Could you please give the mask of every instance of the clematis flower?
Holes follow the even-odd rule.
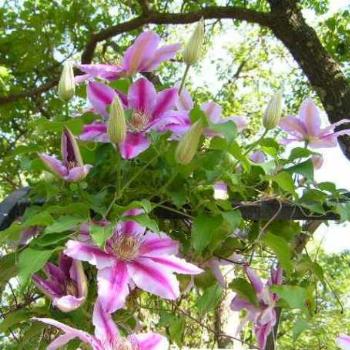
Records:
[[[149,72],[155,70],[162,62],[173,58],[180,47],[180,44],[176,44],[159,47],[161,39],[157,34],[151,31],[140,33],[135,41],[126,51],[122,60],[121,64],[116,65],[100,64],[81,64],[76,66],[86,74],[78,76],[77,75],[76,80],[78,83],[88,79],[99,78],[110,80],[115,80],[121,77],[131,76],[138,72]]]
[[[229,197],[227,184],[225,182],[221,181],[217,181],[214,185],[213,187],[214,191],[214,196],[213,194],[214,199],[219,200],[227,200]]]
[[[98,295],[105,310],[110,313],[124,306],[125,300],[129,292],[129,287],[135,285],[141,289],[167,299],[175,300],[179,295],[179,284],[173,273],[179,273],[192,275],[202,273],[201,269],[175,256],[178,252],[178,243],[163,233],[157,234],[147,230],[134,221],[126,221],[118,224],[112,236],[107,240],[104,248],[99,248],[91,242],[83,242],[72,240],[68,241],[64,253],[72,258],[88,262],[97,267]],[[132,216],[142,213],[141,209],[134,209],[125,213],[125,215]]]
[[[251,161],[257,164],[260,164],[265,162],[266,160],[266,156],[264,152],[260,151],[256,151],[252,153],[249,158],[250,158]]]
[[[240,331],[247,321],[253,322],[255,334],[257,339],[258,346],[260,350],[265,350],[267,338],[273,329],[276,322],[276,316],[275,305],[279,297],[274,293],[270,292],[269,287],[272,285],[280,285],[282,282],[282,268],[272,269],[271,272],[271,276],[265,285],[253,269],[246,265],[244,266],[244,270],[253,287],[255,290],[258,302],[258,305],[254,305],[245,299],[238,296],[235,296],[231,303],[231,309],[234,311],[239,311],[245,308],[248,312],[246,318],[242,321],[238,331]]]
[[[288,116],[281,119],[279,126],[291,136],[282,140],[282,143],[287,144],[296,141],[302,141],[307,142],[310,147],[314,148],[335,147],[337,144],[337,137],[341,135],[350,135],[350,130],[333,131],[336,127],[345,123],[349,123],[349,120],[342,120],[336,123],[334,123],[325,128],[321,128],[321,121],[318,108],[310,98],[307,98],[301,105],[298,116]]]
[[[95,334],[91,335],[86,332],[66,325],[53,319],[45,318],[33,318],[31,319],[56,327],[65,333],[56,338],[48,347],[47,350],[55,350],[63,346],[73,339],[78,338],[81,342],[91,346],[92,350],[166,350],[169,346],[167,339],[162,335],[155,333],[132,334],[127,337],[122,337],[119,333],[119,331],[110,314],[107,314],[98,300],[95,304],[93,315],[93,324],[95,328]]]
[[[337,346],[338,346],[343,350],[350,350],[350,336],[342,334],[336,338],[336,342]]]
[[[213,124],[221,124],[230,121],[234,122],[239,133],[246,128],[248,124],[246,118],[241,116],[222,117],[222,107],[218,104],[212,101],[208,101],[210,102],[203,103],[200,108],[205,113],[209,120]],[[194,108],[194,103],[191,96],[187,90],[183,89],[180,95],[178,100],[177,105],[178,110],[190,112]],[[219,135],[211,130],[210,131],[210,125],[206,130],[207,136],[214,136]],[[189,128],[191,124],[190,119],[188,119],[187,128]]]
[[[65,128],[63,131],[61,141],[61,148],[63,161],[60,161],[54,157],[50,156],[46,154],[39,154],[39,156],[44,163],[54,174],[68,182],[76,182],[81,180],[86,177],[90,170],[92,166],[90,165],[84,165],[83,162],[78,145],[73,135],[69,129]]]
[[[140,78],[130,86],[127,97],[124,95],[101,83],[90,82],[88,86],[88,98],[94,109],[104,117],[108,118],[107,108],[112,102],[117,94],[122,102],[127,115],[129,115],[127,121],[127,134],[125,140],[119,143],[119,147],[121,154],[124,159],[132,159],[147,149],[150,145],[150,141],[147,135],[151,130],[156,130],[162,132],[167,130],[176,132],[183,120],[188,119],[187,112],[178,111],[174,110],[178,97],[176,88],[170,88],[157,93],[152,83],[144,78]],[[79,139],[86,140],[93,140],[101,142],[110,142],[107,133],[106,123],[96,122],[85,127]]]
[[[61,253],[59,260],[59,265],[57,266],[49,262],[45,265],[44,270],[48,278],[45,280],[37,274],[32,275],[33,281],[37,287],[40,290],[53,301],[53,305],[63,312],[69,312],[78,308],[83,304],[86,299],[88,290],[87,289],[87,280],[81,262],[73,259]]]

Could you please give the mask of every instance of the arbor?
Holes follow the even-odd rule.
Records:
[[[1,73],[3,94],[0,98],[3,134],[1,173],[4,194],[17,187],[25,180],[30,184],[32,204],[20,219],[2,233],[3,252],[5,320],[0,327],[13,337],[4,337],[4,343],[15,341],[29,342],[31,335],[44,346],[53,335],[54,330],[44,330],[42,325],[30,322],[28,318],[49,316],[91,333],[91,322],[99,332],[94,338],[59,325],[69,338],[75,336],[97,348],[108,338],[98,336],[104,330],[96,324],[103,318],[107,319],[114,341],[118,338],[110,317],[121,327],[121,334],[137,334],[117,346],[138,343],[137,332],[131,332],[140,319],[150,331],[156,325],[166,332],[172,342],[194,346],[217,345],[226,346],[235,336],[222,334],[219,305],[224,298],[223,280],[218,274],[218,265],[227,264],[236,265],[236,276],[228,287],[238,294],[232,303],[233,311],[248,312],[260,348],[274,349],[280,310],[301,309],[305,316],[293,327],[303,330],[316,309],[319,285],[329,290],[322,268],[304,249],[316,226],[312,223],[285,222],[277,220],[285,204],[296,206],[301,217],[348,219],[346,198],[343,191],[328,183],[317,184],[313,180],[314,168],[320,165],[320,155],[311,148],[317,146],[335,146],[338,135],[347,156],[347,136],[340,130],[320,129],[316,107],[309,99],[303,103],[298,117],[285,117],[280,125],[296,141],[305,141],[304,147],[295,148],[287,156],[277,140],[281,138],[276,128],[259,134],[264,96],[255,96],[248,131],[244,118],[222,118],[245,110],[246,96],[241,96],[234,89],[243,75],[248,74],[246,88],[257,74],[266,78],[271,86],[278,86],[277,78],[254,63],[284,53],[274,42],[272,54],[266,46],[254,53],[256,41],[272,33],[283,42],[300,66],[318,94],[331,122],[338,123],[350,110],[348,82],[340,66],[348,53],[339,51],[343,38],[336,40],[328,32],[345,31],[328,19],[320,32],[327,51],[314,31],[303,19],[301,6],[313,7],[321,13],[327,4],[320,2],[300,4],[293,1],[230,3],[224,7],[212,2],[185,2],[180,7],[165,2],[103,3],[78,2],[54,3],[27,1],[16,9],[13,2],[7,2],[1,12],[7,23],[1,37],[5,60]],[[219,71],[225,82],[215,98],[225,106],[223,115],[208,88],[191,89],[194,82],[184,79],[185,85],[174,87],[175,82],[180,81],[184,68],[178,45],[156,49],[159,37],[151,31],[141,34],[132,48],[123,53],[143,27],[149,24],[170,43],[178,33],[167,24],[186,24],[198,21],[202,16],[207,22],[207,51],[213,50],[209,34],[216,35],[218,20],[231,19],[233,24],[245,29],[237,20],[261,25],[263,29],[253,27],[250,38],[230,51],[243,52],[235,68]],[[56,98],[56,89],[63,60],[75,59],[81,51],[81,65],[76,66],[75,75],[88,80],[87,95],[94,110],[84,111],[85,84],[76,87],[76,99],[66,104]],[[70,258],[86,262],[76,267],[81,279],[66,275],[56,271],[61,250]],[[237,209],[246,201],[267,204],[272,212],[253,219]],[[300,104],[309,88],[297,72],[293,77],[294,82],[300,79],[296,95],[287,92],[287,107],[294,110]],[[37,286],[43,290],[57,277],[66,286],[63,291],[46,290],[47,302],[29,280],[33,272]],[[149,242],[157,239],[154,244],[167,247],[169,256],[147,254]],[[59,133],[62,133],[62,163],[50,155],[58,153]],[[15,291],[8,279],[20,274],[20,290]],[[277,120],[281,115],[276,101],[268,111]],[[39,271],[49,259],[46,271],[51,279],[47,283]],[[67,314],[67,296],[73,297],[74,311]],[[49,175],[42,176],[44,165],[61,180],[54,179]],[[177,259],[179,241],[182,253],[192,264]],[[180,277],[180,284],[171,272],[198,277]],[[272,266],[270,282],[262,284],[258,276],[268,278]],[[254,346],[248,330],[244,342]],[[335,125],[346,133],[347,126],[345,122]],[[89,66],[95,62],[112,63],[107,66]],[[89,295],[84,289],[82,279],[88,281]],[[77,321],[83,317],[92,321],[82,325]],[[81,235],[88,239],[88,247],[84,246]],[[226,80],[227,70],[233,75]],[[173,301],[162,300],[147,293]],[[193,100],[183,86],[190,90]],[[186,296],[178,299],[180,291]],[[158,237],[157,232],[168,233]],[[194,291],[185,294],[194,285]],[[95,144],[82,141],[104,142]]]

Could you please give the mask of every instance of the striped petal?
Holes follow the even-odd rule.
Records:
[[[87,96],[91,104],[98,113],[104,117],[108,119],[108,113],[107,108],[112,102],[114,98],[117,94],[113,89],[106,85],[102,83],[98,82],[89,82],[87,89]]]
[[[261,293],[263,291],[264,287],[264,285],[261,279],[260,278],[253,269],[248,266],[244,266],[244,270],[246,274],[252,285],[257,293]]]
[[[54,298],[53,301],[53,305],[57,307],[60,311],[65,312],[70,312],[77,309],[78,308],[84,303],[86,298],[84,297],[77,298],[77,297],[70,295],[65,295],[65,296],[58,298]]]
[[[64,166],[63,162],[60,161],[54,157],[50,156],[46,154],[39,154],[39,156],[48,169],[54,173],[56,175],[62,178],[68,174],[68,169]]]
[[[305,126],[308,135],[313,136],[317,136],[320,132],[321,121],[318,109],[314,102],[310,98],[306,98],[303,102],[300,108],[299,113],[299,117]]]
[[[105,311],[109,313],[112,313],[121,308],[124,307],[126,298],[129,293],[128,283],[129,279],[128,271],[125,263],[121,261],[116,261],[114,265],[110,267],[105,268],[98,271],[97,279],[98,283],[98,296],[102,306]]]
[[[104,345],[106,349],[113,349],[116,343],[119,336],[119,332],[117,327],[112,318],[110,313],[107,313],[102,304],[100,300],[98,299],[95,304],[93,315],[93,319],[92,321],[95,328],[95,337]]]
[[[222,107],[216,103],[212,101],[211,101],[201,105],[201,109],[207,116],[212,123],[217,123],[221,121]]]
[[[107,127],[105,123],[99,122],[93,122],[93,123],[86,125],[84,125],[83,130],[84,131],[80,134],[79,139],[85,141],[92,141],[105,143],[109,142],[109,139],[107,133]]]
[[[166,235],[167,234],[161,233],[158,234],[148,231],[143,238],[143,242],[140,248],[140,256],[148,257],[171,254],[177,254],[179,249],[179,243]]]
[[[119,66],[114,65],[102,64],[81,64],[76,66],[89,77],[96,78],[100,78],[110,80],[115,80],[119,78],[119,77],[123,75],[123,68]]]
[[[142,133],[127,133],[126,139],[121,143],[119,145],[120,152],[123,159],[132,159],[136,157],[141,153],[145,151],[150,146],[150,142],[146,135]]]
[[[190,111],[193,109],[194,105],[194,103],[190,94],[188,90],[184,88],[183,88],[179,97],[176,105],[178,110],[183,111]]]
[[[131,85],[128,91],[128,107],[140,112],[144,113],[149,114],[153,111],[157,98],[157,94],[155,88],[152,83],[148,80],[144,78],[140,78],[135,82]]]
[[[66,248],[63,253],[77,260],[86,261],[100,269],[113,266],[115,262],[115,258],[113,256],[106,253],[101,249],[91,244],[84,242],[69,240],[66,244]]]
[[[72,168],[71,170],[70,168],[68,175],[64,177],[65,180],[69,182],[77,182],[83,179],[87,176],[89,172],[92,167],[92,165],[86,164],[87,165]]]
[[[138,258],[138,259],[128,264],[128,272],[136,286],[146,291],[159,296],[163,298],[173,300],[179,297],[180,294],[179,289],[179,284],[174,275],[170,273],[168,269],[150,259],[146,258]]]
[[[167,339],[163,336],[159,334],[155,333],[146,333],[142,334],[136,334],[132,336],[136,338],[140,350],[165,350],[169,349],[169,344]]]
[[[155,256],[148,258],[165,268],[172,272],[183,274],[194,275],[199,274],[203,272],[203,270],[192,264],[187,262],[183,259],[181,259],[172,255],[166,255],[162,256],[155,257],[157,256]]]
[[[283,118],[282,118],[279,124],[279,125],[282,129],[295,137],[300,141],[304,140],[307,136],[307,132],[306,128],[301,120],[294,116],[288,116]]]
[[[178,98],[177,89],[175,88],[170,88],[160,92],[157,94],[156,103],[152,114],[154,119],[155,119],[174,107],[175,107]]]

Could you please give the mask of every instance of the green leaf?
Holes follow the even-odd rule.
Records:
[[[221,287],[216,283],[215,285],[208,287],[210,288],[205,289],[204,293],[199,297],[196,303],[196,305],[200,314],[203,315],[212,310],[217,306],[221,299],[222,293],[223,291]]]
[[[130,216],[122,217],[121,219],[124,221],[134,221],[138,223],[142,226],[149,228],[151,231],[155,232],[159,232],[159,228],[157,222],[149,217],[149,216],[145,214],[140,214],[142,215]]]
[[[301,333],[310,328],[310,324],[305,320],[300,318],[294,323],[292,333],[293,331],[293,340],[296,341],[298,337],[299,337]]]
[[[267,233],[263,238],[264,243],[274,252],[278,259],[283,269],[287,271],[287,272],[291,272],[293,267],[292,264],[292,257],[291,250],[289,246],[287,241],[283,238],[279,236],[275,235],[271,233]]]
[[[299,174],[303,176],[308,179],[313,180],[314,176],[314,167],[312,162],[311,159],[305,161],[293,166],[286,169],[285,169],[288,173],[293,174]]]
[[[25,227],[17,222],[14,222],[10,227],[0,232],[0,244],[2,244],[6,241],[8,240],[17,241],[19,238],[21,234],[21,233],[25,228]]]
[[[2,332],[7,333],[11,327],[14,327],[19,326],[19,322],[20,323],[27,320],[31,317],[32,313],[26,310],[18,310],[8,314],[4,320],[0,323],[0,332]]]
[[[304,158],[306,158],[313,154],[312,153],[311,151],[305,148],[298,147],[293,149],[292,150],[288,159],[291,162],[297,159]]]
[[[36,250],[31,248],[27,248],[19,254],[19,258],[18,265],[19,275],[23,282],[27,281],[27,279],[31,277],[31,275],[41,269],[44,265],[49,259],[54,251],[55,250]]]
[[[307,298],[307,289],[304,288],[299,286],[288,285],[276,286],[278,285],[274,285],[270,287],[271,291],[275,292],[281,298],[286,301],[289,307],[293,309],[293,308],[304,309],[306,305],[305,306],[305,302]]]
[[[221,224],[223,220],[221,216],[214,216],[212,217],[207,214],[202,214],[194,219],[192,230],[192,244],[195,250],[201,253],[205,247],[206,248],[212,240],[215,233]]]
[[[237,129],[236,124],[232,121],[226,121],[228,122],[215,124],[210,123],[209,128],[210,130],[218,133],[224,136],[224,137],[230,144],[237,136]]]
[[[63,246],[65,242],[69,239],[70,235],[71,234],[66,235],[68,234],[58,233],[54,232],[54,233],[43,234],[39,235],[40,236],[36,238],[30,243],[30,247],[36,249],[40,249],[38,250],[45,249],[54,248],[58,246]]]
[[[45,233],[58,233],[72,230],[77,228],[78,225],[85,221],[84,219],[79,217],[70,216],[66,215],[68,216],[63,216],[59,218],[56,222],[51,225],[50,225],[45,229]]]
[[[29,217],[25,220],[23,224],[27,227],[34,226],[47,226],[53,223],[54,221],[54,219],[48,211],[42,211],[30,217]]]
[[[113,233],[113,229],[114,229],[113,225],[105,226],[103,226],[91,224],[90,227],[90,234],[94,242],[100,247],[104,247],[106,241]]]
[[[17,274],[16,257],[16,253],[11,253],[9,254],[1,257],[0,260],[0,272],[1,270],[0,277],[0,286],[6,284],[9,279],[13,277]]]
[[[255,291],[251,284],[243,278],[235,278],[229,285],[230,288],[234,291],[242,298],[248,301],[252,304],[254,305],[258,305],[258,302]]]
[[[285,191],[291,193],[295,194],[295,187],[294,182],[292,177],[288,172],[284,171],[283,171],[274,176],[270,179],[277,183],[280,188]]]
[[[170,338],[175,341],[177,345],[181,347],[183,342],[183,335],[185,328],[185,322],[184,318],[180,317],[173,317],[171,321],[169,323],[169,330]]]
[[[233,211],[226,212],[222,212],[221,214],[224,219],[224,220],[229,226],[232,231],[236,229],[240,224],[242,219],[241,214],[239,210],[231,210]]]

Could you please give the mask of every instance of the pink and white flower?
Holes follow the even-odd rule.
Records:
[[[249,157],[252,162],[258,164],[264,163],[266,160],[266,156],[264,152],[260,151],[255,151]]]
[[[333,147],[337,146],[337,137],[341,135],[350,135],[350,130],[333,131],[336,127],[345,123],[349,123],[349,120],[342,120],[336,123],[334,123],[325,128],[321,128],[321,120],[318,109],[314,102],[308,97],[302,104],[300,108],[298,116],[288,116],[281,119],[279,126],[291,136],[282,140],[282,143],[287,144],[296,141],[302,141],[307,142],[310,147],[315,148]]]
[[[258,305],[251,304],[248,300],[244,299],[239,296],[235,296],[231,303],[231,309],[234,311],[239,311],[245,308],[248,312],[246,318],[241,323],[239,330],[249,321],[253,322],[255,334],[257,339],[259,350],[265,350],[268,335],[271,333],[276,322],[276,316],[275,305],[279,297],[268,289],[272,285],[278,285],[282,284],[282,268],[272,269],[271,272],[271,276],[265,285],[253,269],[246,265],[244,266],[244,270],[253,287],[255,290],[258,302]]]
[[[123,159],[132,159],[147,149],[150,145],[150,140],[147,134],[153,129],[160,132],[169,131],[176,133],[181,126],[188,120],[187,112],[174,110],[178,97],[176,88],[170,88],[156,93],[155,88],[151,82],[144,78],[140,78],[130,86],[127,97],[124,95],[101,83],[94,82],[90,82],[88,86],[88,98],[94,109],[106,119],[108,116],[107,108],[112,102],[117,93],[120,97],[126,111],[128,132],[125,140],[118,145]],[[107,125],[103,122],[95,122],[85,126],[80,139],[85,140],[92,140],[102,142],[109,142],[107,134]]]
[[[223,181],[217,181],[213,186],[214,192],[214,196],[213,194],[214,199],[219,200],[227,200],[229,197],[227,184]]]
[[[91,242],[81,242],[73,240],[68,241],[64,253],[77,260],[87,261],[91,264],[96,266],[98,270],[97,278],[99,299],[107,312],[111,313],[124,306],[126,298],[129,293],[129,289],[135,285],[141,289],[167,299],[173,300],[179,297],[179,284],[173,273],[194,275],[201,273],[201,269],[177,257],[179,247],[178,243],[163,233],[155,234],[133,221],[124,221],[118,224],[112,236],[107,240],[104,248],[99,248]],[[139,209],[134,209],[124,214],[129,216],[138,215],[143,212]]]
[[[342,334],[336,338],[336,344],[343,350],[350,350],[350,336]]]
[[[78,145],[73,135],[69,129],[65,128],[63,131],[61,141],[61,149],[63,161],[61,161],[52,156],[43,153],[39,154],[39,156],[46,166],[56,175],[64,180],[68,182],[76,182],[81,180],[85,178],[89,172],[92,166],[90,165],[84,165],[80,152]]]
[[[119,331],[110,314],[106,313],[100,302],[98,300],[95,304],[93,315],[93,322],[95,329],[95,334],[91,335],[86,332],[66,325],[53,319],[45,318],[31,318],[34,320],[39,321],[57,328],[64,332],[64,334],[59,336],[48,346],[47,350],[55,350],[63,346],[73,339],[78,338],[81,342],[91,346],[92,350],[166,350],[169,346],[167,339],[162,335],[155,333],[150,333],[132,334],[127,337],[122,337],[119,333]]]
[[[117,65],[101,64],[81,64],[76,66],[85,74],[76,77],[76,82],[81,82],[88,79],[99,78],[110,80],[115,80],[127,76],[131,76],[138,72],[149,72],[155,70],[162,62],[173,58],[180,47],[180,44],[176,44],[159,47],[161,39],[157,34],[151,31],[140,33],[135,41],[126,51],[122,60],[121,64]]]
[[[53,305],[65,313],[76,309],[80,307],[86,299],[88,291],[87,284],[87,280],[81,262],[73,259],[61,253],[59,260],[59,265],[57,266],[50,262],[45,265],[44,270],[48,278],[45,280],[36,273],[32,277],[34,284],[47,296],[53,301]]]

